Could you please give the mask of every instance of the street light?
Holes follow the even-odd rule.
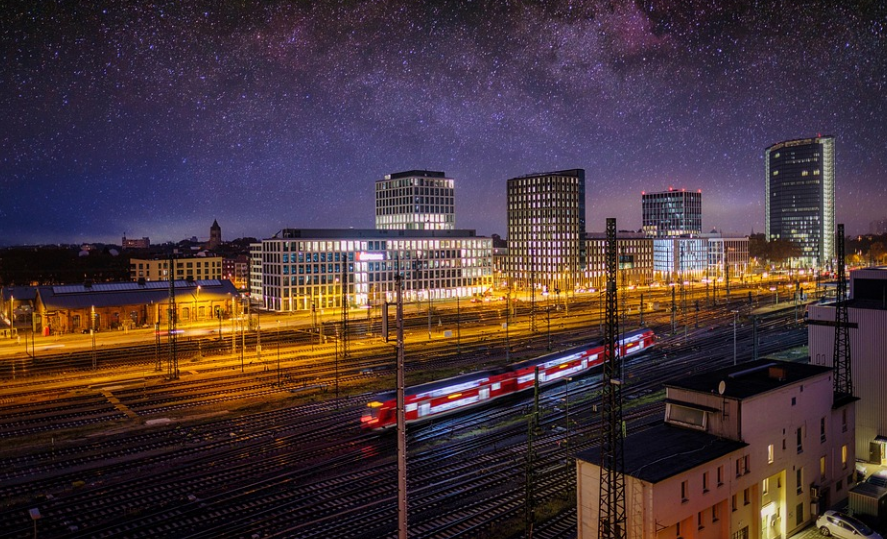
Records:
[[[737,364],[737,319],[739,311],[737,310],[730,311],[734,314],[733,329],[734,329],[733,336],[733,363],[735,367]]]
[[[281,384],[280,377],[280,337],[281,339],[280,332],[280,321],[278,318],[277,323],[277,384],[279,388]]]

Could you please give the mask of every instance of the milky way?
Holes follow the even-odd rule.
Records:
[[[837,219],[851,232],[867,232],[869,220],[887,217],[887,11],[883,1],[806,2],[792,1],[531,2],[303,1],[76,2],[59,1],[21,2],[2,9],[0,85],[0,244],[117,241],[122,234],[162,241],[205,236],[217,218],[226,240],[243,236],[268,237],[283,227],[373,227],[373,182],[392,172],[417,168],[443,171],[456,180],[457,227],[505,235],[505,180],[525,173],[580,167],[587,169],[588,230],[603,230],[605,217],[617,217],[620,228],[639,228],[641,192],[678,187],[703,190],[704,227],[744,233],[763,231],[763,151],[770,143],[827,133],[836,136]]]

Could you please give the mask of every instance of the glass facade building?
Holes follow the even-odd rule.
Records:
[[[404,301],[420,301],[472,296],[485,293],[492,286],[492,238],[477,237],[474,230],[447,230],[443,231],[350,229],[283,229],[273,237],[261,241],[261,291],[265,309],[282,312],[341,307],[344,299],[347,306],[358,307],[396,301],[395,276],[403,276]]]
[[[642,193],[642,223],[645,236],[653,238],[663,238],[681,236],[695,236],[700,234],[702,230],[702,196],[700,191],[676,190],[671,188],[667,191],[654,193]]]
[[[444,172],[420,170],[412,170],[386,175],[383,180],[378,180],[375,185],[375,225],[377,229],[434,230],[455,230],[454,180],[446,177]]]
[[[506,271],[512,287],[572,291],[578,286],[585,263],[585,169],[572,169],[562,171],[534,174],[514,178],[507,180],[507,211],[508,253]]]
[[[834,136],[819,137],[786,141],[775,144],[765,150],[765,238],[769,241],[782,239],[793,243],[800,251],[799,261],[803,264],[819,267],[823,267],[831,263],[834,256],[835,217],[834,212],[835,191],[834,180]]]

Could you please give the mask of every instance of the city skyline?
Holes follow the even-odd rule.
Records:
[[[887,30],[883,8],[869,2],[748,5],[744,2],[559,2],[539,3],[459,2],[425,5],[402,1],[308,5],[274,2],[254,5],[98,3],[87,6],[53,2],[13,7],[3,12],[2,44],[7,53],[0,91],[4,198],[0,205],[0,244],[119,242],[123,234],[159,243],[204,235],[215,218],[229,237],[268,237],[283,228],[373,228],[373,186],[387,174],[412,169],[445,171],[454,181],[457,226],[488,236],[506,232],[506,183],[509,178],[545,170],[586,169],[586,231],[603,231],[605,217],[616,217],[620,230],[641,228],[641,192],[676,187],[704,191],[703,231],[764,232],[764,150],[779,141],[823,135],[835,136],[836,222],[845,223],[848,234],[865,233],[887,205],[887,128],[881,120],[887,112]]]

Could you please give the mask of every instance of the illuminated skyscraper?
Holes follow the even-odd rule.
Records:
[[[562,171],[527,175],[507,180],[507,205],[508,247],[507,272],[513,286],[521,288],[535,287],[550,290],[572,291],[576,286],[585,263],[585,169],[574,169]]]
[[[376,181],[375,190],[376,207],[375,214],[376,229],[437,230],[455,230],[454,181],[446,177],[444,172],[420,170],[411,170],[387,175],[384,179]]]
[[[834,212],[835,191],[834,180],[834,136],[820,137],[787,141],[774,144],[765,150],[765,238],[769,241],[780,239],[788,240],[800,249],[800,263],[822,267],[830,263],[834,256],[835,217]]]
[[[702,195],[700,191],[675,190],[670,187],[668,191],[652,193],[642,193],[642,208],[643,230],[646,237],[659,238],[666,238],[682,236],[698,236],[702,230]]]

